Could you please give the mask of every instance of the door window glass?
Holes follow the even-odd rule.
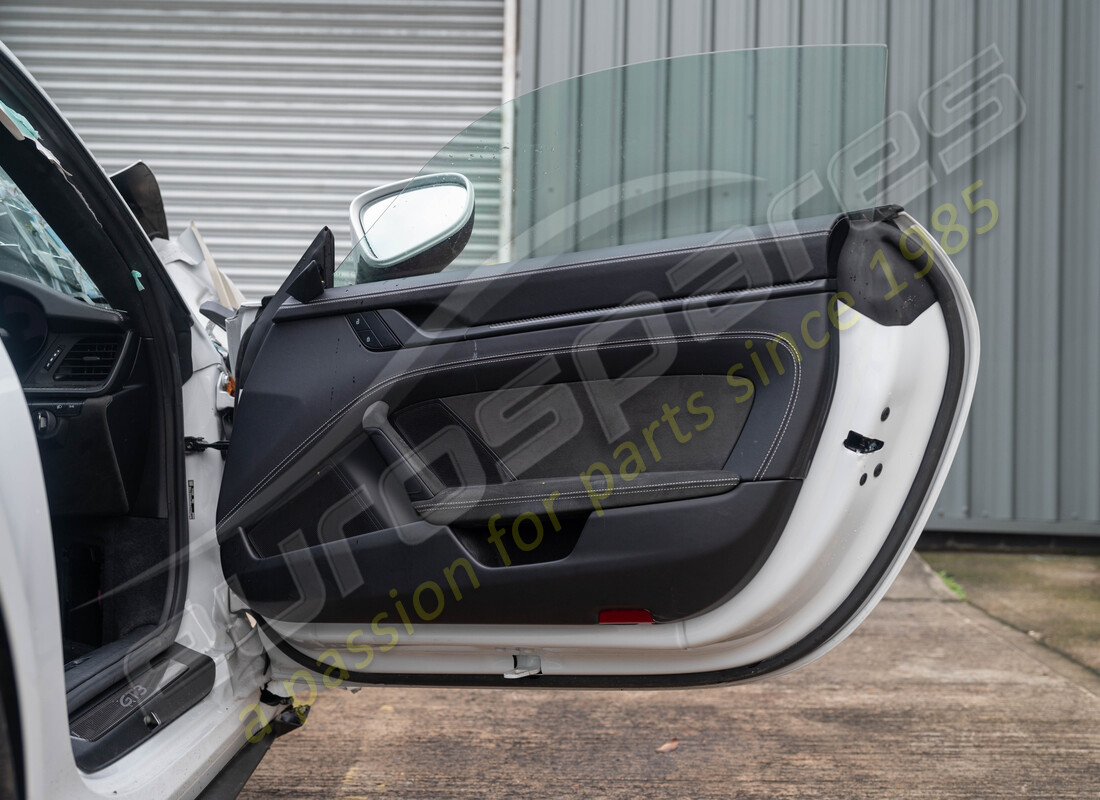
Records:
[[[0,169],[0,271],[34,281],[61,293],[98,305],[106,305],[106,300],[88,274],[38,211],[4,170]]]
[[[878,153],[868,144],[883,116],[886,47],[857,45],[778,48],[723,52],[660,60],[589,74],[530,92],[492,111],[458,135],[426,165],[420,174],[461,173],[473,183],[475,195],[474,225],[468,242],[443,273],[502,263],[510,269],[533,269],[548,257],[683,237],[720,237],[739,228],[847,211],[861,188],[875,184]],[[394,273],[366,264],[360,242],[337,269],[336,284],[345,285],[394,278]],[[860,162],[847,163],[846,144],[860,140]],[[443,279],[430,274],[410,278],[417,283]]]

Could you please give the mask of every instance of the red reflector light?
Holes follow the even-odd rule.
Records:
[[[604,610],[599,613],[599,624],[606,624],[654,623],[654,619],[649,611],[642,609],[627,609],[617,610]]]

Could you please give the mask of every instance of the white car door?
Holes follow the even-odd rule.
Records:
[[[898,572],[927,519],[962,431],[976,375],[979,336],[969,295],[947,255],[919,223],[878,195],[885,49],[855,46],[766,49],[686,57],[609,70],[540,89],[488,115],[458,136],[411,182],[358,199],[352,224],[367,234],[338,267],[322,235],[259,317],[238,361],[239,404],[219,504],[217,528],[224,569],[242,606],[258,619],[285,689],[308,703],[322,687],[387,683],[556,686],[653,687],[741,681],[800,667],[838,643],[866,616]]]

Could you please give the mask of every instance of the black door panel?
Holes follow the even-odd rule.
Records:
[[[465,433],[470,443],[463,453],[467,462],[478,459],[465,470],[471,476],[478,476],[479,465],[487,480],[462,480],[453,465],[441,463],[443,485],[449,487],[577,475],[594,463],[610,459],[616,444],[609,444],[604,431],[606,425],[625,422],[628,430],[640,434],[636,445],[624,448],[653,471],[722,470],[727,461],[753,406],[753,397],[732,391],[724,375],[677,375],[673,374],[584,383],[561,383],[565,409],[579,409],[571,423],[556,431],[545,421],[541,430],[554,439],[537,459],[527,456],[532,432],[519,429],[523,422],[506,420],[509,411],[523,406],[532,389],[522,386],[432,400],[407,407],[394,415],[394,425],[413,447],[423,449],[437,432],[452,426]],[[609,420],[599,416],[601,398],[624,397]],[[644,430],[656,420],[663,421],[648,434]],[[669,421],[662,420],[668,403]]]
[[[778,290],[695,296],[697,281],[673,291],[666,283],[678,264],[646,253],[623,265],[634,278],[615,281],[598,265],[572,272],[569,293],[541,272],[518,273],[485,285],[510,300],[494,304],[465,303],[446,323],[416,310],[429,298],[448,303],[437,287],[357,297],[355,311],[375,310],[390,323],[398,316],[427,334],[413,345],[382,351],[364,345],[348,320],[348,300],[284,306],[264,343],[241,403],[221,497],[219,533],[225,569],[254,610],[268,618],[318,622],[361,622],[393,596],[414,596],[426,579],[453,601],[421,616],[442,623],[595,624],[604,610],[634,609],[663,622],[700,614],[728,597],[762,564],[793,505],[831,398],[838,349],[829,322],[836,317],[823,238],[816,229],[805,238],[738,246],[758,256],[772,248],[755,267],[758,275],[784,275],[785,260],[813,252],[812,280],[782,284]],[[661,303],[603,310],[629,284],[666,281]]]
[[[413,507],[424,520],[438,524],[478,524],[484,528],[495,520],[507,521],[512,528],[520,517],[544,516],[547,521],[531,522],[532,527],[560,529],[560,518],[589,514],[595,510],[599,516],[607,509],[707,496],[726,492],[740,483],[740,476],[725,470],[665,472],[643,472],[626,483],[613,473],[606,475],[596,470],[584,470],[581,475],[555,477],[542,480],[518,480],[496,485],[471,485],[459,489],[447,490],[430,499],[414,502]]]
[[[403,531],[387,529],[270,558],[260,558],[239,531],[222,542],[223,562],[253,610],[265,618],[292,621],[364,624],[383,611],[391,612],[388,624],[398,624],[392,597],[419,598],[429,613],[441,608],[437,623],[595,624],[602,609],[645,609],[658,621],[681,619],[708,610],[736,592],[760,567],[781,531],[799,490],[798,480],[747,483],[725,493],[706,498],[608,510],[601,518],[590,514],[569,553],[549,562],[519,563],[523,551],[510,540],[506,545],[512,565],[488,564],[474,556],[463,540],[464,532],[420,522]],[[420,589],[429,579],[439,591]]]
[[[730,388],[753,399],[745,450],[735,449],[727,468],[747,477],[800,477],[815,443],[799,435],[816,426],[826,411],[835,359],[835,338],[828,335],[830,294],[816,292],[805,295],[608,323],[604,326],[567,327],[393,352],[371,352],[361,345],[342,315],[275,325],[258,359],[270,362],[253,377],[241,400],[242,415],[236,428],[219,504],[220,525],[242,522],[238,512],[262,489],[301,459],[319,462],[360,432],[361,415],[371,401],[384,400],[395,410],[424,401],[514,386],[578,382],[597,374],[619,378],[648,358],[654,359],[638,375],[726,376],[739,363]],[[813,341],[825,343],[815,350],[798,343],[803,322]],[[332,431],[337,444],[317,442]],[[728,331],[721,327],[740,317]],[[762,402],[766,396],[783,402]],[[293,368],[295,380],[285,377]]]

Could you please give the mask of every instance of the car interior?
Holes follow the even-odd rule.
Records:
[[[160,621],[168,587],[168,528],[162,438],[148,356],[126,313],[113,309],[51,228],[5,173],[0,176],[5,194],[0,213],[0,305],[4,342],[22,383],[37,439],[49,502],[56,557],[67,683],[75,687],[97,671],[97,664],[130,647],[153,630]]]
[[[103,648],[125,648],[149,632],[159,620],[167,588],[168,528],[163,470],[155,468],[162,443],[154,433],[162,426],[152,425],[156,407],[147,359],[125,316],[102,305],[63,296],[37,282],[14,277],[6,269],[0,277],[0,300],[9,352],[22,380],[39,446],[55,542],[66,670],[75,683],[95,668],[95,653]]]
[[[168,438],[176,423],[179,376],[171,366],[153,284],[158,278],[133,269],[109,231],[103,207],[96,214],[86,198],[92,190],[79,181],[80,161],[70,159],[65,170],[25,120],[27,135],[0,135],[0,335],[22,386],[35,436],[49,507],[60,610],[66,696],[76,762],[84,769],[98,768],[123,754],[160,723],[141,725],[122,738],[114,735],[123,722],[113,710],[129,708],[117,695],[132,690],[132,681],[148,687],[168,674],[179,675],[181,654],[172,651],[172,624],[180,586],[180,559],[173,557],[183,540],[175,459],[183,458]],[[51,146],[64,153],[68,142],[61,135],[51,139]],[[180,373],[189,374],[190,361],[180,362]]]

